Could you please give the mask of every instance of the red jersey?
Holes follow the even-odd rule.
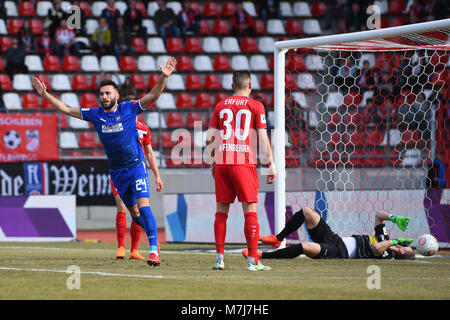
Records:
[[[267,127],[264,107],[260,102],[245,96],[239,96],[235,95],[219,102],[214,109],[210,123],[210,127],[218,129],[220,133],[216,139],[215,160],[217,164],[237,165],[256,166],[257,161],[256,152],[257,154],[258,137],[257,130],[263,128]]]
[[[151,145],[151,133],[147,125],[140,121],[137,121],[136,123],[138,134],[139,132],[139,139],[143,148],[144,148],[145,145]],[[144,156],[145,154],[145,148],[144,150]]]

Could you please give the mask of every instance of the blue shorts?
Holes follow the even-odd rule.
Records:
[[[136,199],[141,198],[150,198],[150,188],[148,178],[148,172],[144,162],[141,162],[136,165],[131,167],[120,169],[114,169],[110,170],[110,175],[111,179],[119,194],[126,207],[133,207],[136,203]]]

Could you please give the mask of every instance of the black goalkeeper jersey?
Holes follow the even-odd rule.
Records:
[[[382,256],[375,256],[371,248],[373,244],[386,240],[390,240],[388,235],[384,224],[381,224],[375,227],[375,236],[363,235],[351,235],[356,239],[357,247],[356,254],[356,258],[361,259],[392,259],[394,255],[392,251],[389,249],[383,252]]]

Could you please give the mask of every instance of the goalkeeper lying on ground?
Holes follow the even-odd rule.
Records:
[[[359,259],[407,259],[412,260],[416,258],[413,249],[409,246],[414,240],[410,239],[399,238],[390,240],[386,230],[384,222],[387,220],[393,221],[403,232],[407,229],[410,218],[396,216],[383,211],[378,211],[375,216],[375,235],[353,235],[350,237],[341,237],[333,232],[327,223],[312,209],[308,207],[304,208],[295,213],[290,220],[286,222],[285,228],[278,234],[265,237],[260,235],[261,242],[270,244],[275,247],[279,247],[282,241],[291,233],[297,230],[304,223],[313,242],[305,241],[295,245],[269,252],[262,252],[258,251],[258,258],[263,259],[291,259],[303,254],[311,258],[318,259],[334,259],[338,258]],[[243,250],[242,254],[247,257],[247,250]]]

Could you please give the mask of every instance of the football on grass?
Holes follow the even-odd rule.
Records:
[[[431,256],[435,254],[438,251],[439,247],[438,242],[435,237],[429,234],[425,234],[417,238],[416,244],[416,248],[419,253],[424,256]]]

